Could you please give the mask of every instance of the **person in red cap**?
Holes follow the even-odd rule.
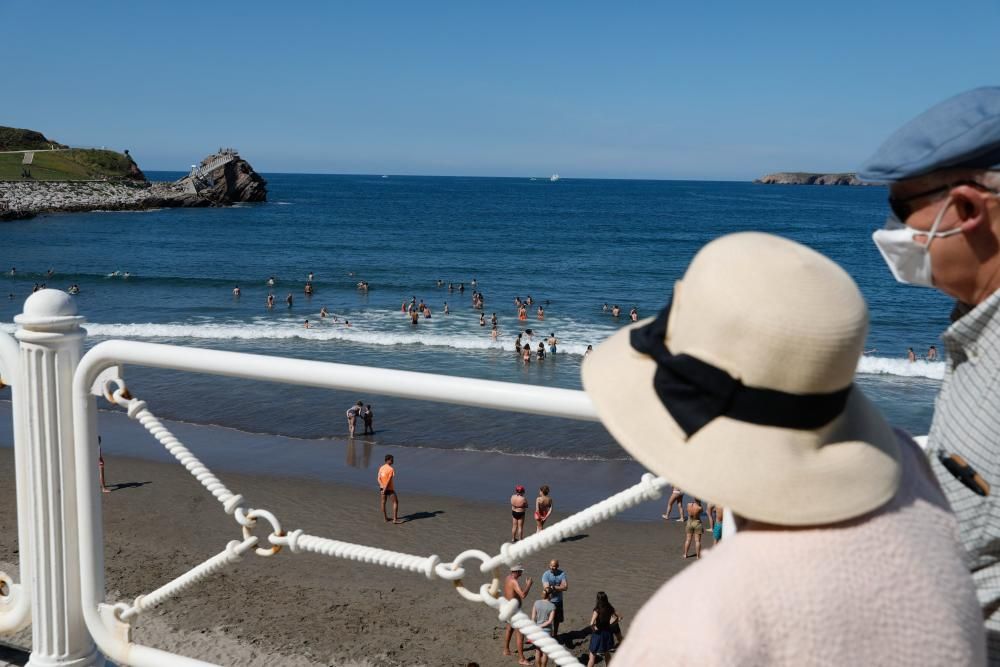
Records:
[[[511,496],[512,532],[512,542],[515,542],[523,538],[524,520],[528,504],[525,494],[525,487],[522,485],[516,485],[514,494]]]

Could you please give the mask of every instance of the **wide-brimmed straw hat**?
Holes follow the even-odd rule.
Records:
[[[674,289],[671,304],[657,317],[629,326],[602,343],[585,359],[582,370],[583,383],[607,429],[634,458],[691,495],[704,498],[757,521],[790,526],[834,523],[869,513],[894,497],[900,481],[899,446],[893,431],[852,381],[867,333],[867,308],[856,285],[844,270],[818,252],[786,239],[762,233],[740,233],[719,238],[702,248]]]

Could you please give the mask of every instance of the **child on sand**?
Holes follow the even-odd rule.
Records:
[[[536,533],[544,529],[544,525],[550,516],[553,508],[553,502],[549,494],[550,489],[548,485],[542,485],[539,490],[539,495],[536,499],[536,508],[534,513],[534,517],[536,522]]]

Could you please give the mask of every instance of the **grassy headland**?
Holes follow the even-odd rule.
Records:
[[[0,151],[18,151],[14,152],[0,152],[0,180],[11,181],[29,180],[46,181],[115,180],[123,179],[144,180],[144,176],[129,155],[110,150],[96,149],[70,148],[50,140],[40,133],[32,130],[0,126]],[[35,151],[30,165],[23,164],[25,153]]]

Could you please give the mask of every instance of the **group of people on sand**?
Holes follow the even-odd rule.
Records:
[[[567,574],[560,566],[559,560],[551,559],[542,577],[542,591],[539,599],[532,604],[530,615],[532,621],[556,641],[560,641],[558,629],[565,620],[563,595],[569,588]],[[623,618],[611,603],[606,592],[598,590],[588,626],[590,638],[588,649],[588,667],[593,667],[600,656],[607,665],[616,644],[622,641],[621,623]],[[514,563],[504,581],[503,594],[506,599],[518,601],[522,609],[526,609],[526,599],[533,585],[533,579],[524,576],[524,566]],[[505,627],[503,642],[503,656],[512,656],[510,644],[513,637],[519,665],[532,664],[526,659],[524,635],[509,623]],[[535,645],[537,667],[548,666],[548,656]]]

